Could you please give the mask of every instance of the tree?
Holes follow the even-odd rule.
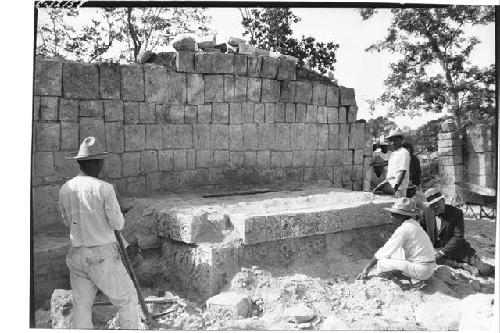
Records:
[[[77,30],[72,19],[80,13],[75,9],[45,9],[37,30],[37,54],[54,57],[62,57],[72,60],[91,62],[95,61],[112,60],[126,62],[136,62],[140,60],[140,54],[149,51],[156,51],[169,45],[176,36],[187,33],[199,35],[204,35],[211,32],[207,25],[210,19],[205,13],[205,8],[177,8],[173,7],[141,8],[127,7],[129,8],[97,8],[92,18]]]
[[[440,125],[444,120],[446,118],[441,118],[434,120],[432,120],[421,126],[415,131],[415,149],[421,152],[428,154],[437,151],[438,147],[437,143],[438,139],[438,134],[440,130]]]
[[[368,123],[370,126],[370,134],[375,138],[377,138],[383,135],[385,137],[393,130],[399,129],[398,128],[398,127],[395,123],[395,122],[383,116],[378,116],[380,117],[370,119],[369,118]]]
[[[485,118],[491,121],[494,117],[494,89],[489,82],[494,81],[495,66],[482,69],[468,65],[470,53],[480,41],[475,37],[466,36],[463,28],[468,25],[480,25],[494,22],[494,6],[448,6],[439,8],[399,8],[391,9],[393,16],[386,38],[370,46],[367,51],[380,51],[385,50],[395,53],[400,53],[402,57],[398,62],[390,64],[390,75],[385,79],[386,90],[380,98],[381,102],[389,105],[391,117],[398,115],[419,115],[421,111],[441,112],[449,110],[460,129],[469,118]],[[366,21],[377,12],[374,8],[360,10],[361,15]],[[484,96],[488,97],[489,104],[478,103]]]
[[[303,35],[300,40],[292,37],[293,33],[291,25],[300,21],[300,18],[294,14],[289,8],[272,8],[256,9],[240,8],[240,12],[242,19],[242,24],[245,30],[243,36],[249,35],[251,44],[263,49],[293,56],[299,59],[299,65],[308,67],[317,71],[322,74],[334,71],[334,65],[336,61],[335,53],[339,45],[332,42],[319,42],[313,37]]]

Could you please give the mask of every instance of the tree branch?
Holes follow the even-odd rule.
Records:
[[[131,15],[132,17],[132,12],[133,8],[128,6],[127,11],[127,21],[130,35],[132,38],[134,49],[134,61],[137,62],[137,57],[140,51],[141,45],[141,43],[138,37],[138,34],[132,22]]]

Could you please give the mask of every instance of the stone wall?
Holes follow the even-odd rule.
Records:
[[[315,78],[308,72],[297,68],[293,62],[266,57],[234,54],[180,52],[171,54],[169,61],[162,64],[129,65],[76,63],[37,59],[35,63],[33,122],[33,157],[32,178],[34,230],[59,223],[56,201],[60,185],[78,172],[78,164],[63,158],[76,153],[82,140],[89,135],[97,137],[111,154],[106,163],[104,178],[116,184],[121,194],[133,196],[143,196],[159,191],[210,185],[262,184],[321,179],[328,179],[336,186],[359,190],[363,189],[363,176],[369,167],[371,148],[366,145],[368,132],[366,124],[356,122],[357,111],[354,90]]]

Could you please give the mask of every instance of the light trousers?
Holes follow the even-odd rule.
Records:
[[[119,308],[119,325],[121,329],[137,329],[139,318],[137,311],[138,300],[136,291],[130,278],[121,260],[121,256],[117,244],[112,243],[104,245],[91,247],[72,247],[67,255],[66,262],[70,272],[70,281],[72,289],[73,301],[73,328],[84,329],[92,329],[92,306],[96,294],[99,289],[108,297],[111,303]]]
[[[378,273],[386,272],[394,270],[400,271],[408,277],[420,280],[426,280],[431,277],[434,271],[435,263],[416,263],[403,259],[397,259],[391,258],[389,259],[381,259],[377,261],[377,269]]]

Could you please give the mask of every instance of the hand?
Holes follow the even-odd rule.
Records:
[[[356,280],[363,280],[367,278],[368,272],[364,269],[361,273],[356,276]]]
[[[129,210],[133,208],[132,203],[129,203],[128,206],[126,206],[120,205],[120,209],[122,213],[123,214],[127,213]]]
[[[444,255],[440,249],[435,249],[435,260],[437,260],[444,256]]]

